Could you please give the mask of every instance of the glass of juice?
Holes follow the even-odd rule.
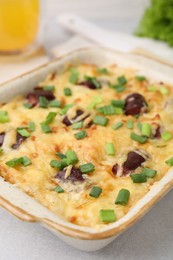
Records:
[[[0,55],[14,55],[26,52],[34,48],[38,39],[39,30],[40,24],[40,5],[39,0],[0,0]]]

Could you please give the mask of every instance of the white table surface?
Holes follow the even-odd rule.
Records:
[[[126,232],[105,248],[96,252],[86,253],[68,246],[45,229],[37,224],[25,223],[18,220],[0,208],[0,260],[51,260],[57,259],[62,260],[74,260],[78,259],[85,260],[98,260],[125,259],[132,260],[173,259],[173,190],[168,195],[163,198],[147,215]],[[61,28],[54,25],[54,21],[55,15],[65,11],[72,11],[91,19],[101,26],[110,29],[128,32],[132,32],[136,26],[143,9],[148,0],[94,0],[83,1],[81,0],[63,0],[63,4],[56,0],[51,0],[47,2],[47,26],[45,40],[47,49],[64,40],[69,38],[71,34],[65,31]]]

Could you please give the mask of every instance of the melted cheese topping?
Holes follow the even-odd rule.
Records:
[[[55,88],[54,94],[57,100],[61,101],[63,105],[70,104],[74,105],[67,113],[68,117],[74,122],[85,119],[83,126],[87,133],[87,137],[77,141],[74,134],[81,130],[75,130],[70,126],[65,126],[62,122],[64,115],[60,115],[61,108],[42,108],[38,106],[31,109],[24,108],[23,104],[27,102],[24,97],[19,97],[15,98],[10,102],[1,106],[1,110],[9,112],[10,121],[0,125],[0,132],[6,133],[3,145],[2,146],[3,152],[0,156],[0,174],[8,181],[15,184],[24,191],[48,208],[65,219],[78,225],[99,228],[105,225],[98,216],[101,209],[114,209],[117,219],[122,217],[151,189],[152,185],[160,180],[168,170],[168,166],[164,162],[172,156],[173,139],[166,142],[161,139],[149,139],[145,144],[141,144],[131,139],[130,135],[132,131],[140,134],[137,124],[139,122],[146,122],[150,124],[160,124],[162,129],[173,133],[173,119],[172,115],[173,103],[173,94],[169,85],[150,80],[140,81],[136,80],[136,72],[130,69],[123,69],[116,66],[111,66],[107,67],[109,74],[105,75],[98,73],[96,67],[92,65],[81,65],[76,68],[79,73],[79,82],[84,81],[84,75],[95,77],[101,82],[102,88],[93,90],[81,85],[75,85],[69,82],[70,72],[69,70],[52,78],[50,74],[39,86],[53,85]],[[107,115],[109,122],[107,126],[93,125],[88,128],[85,128],[93,119],[95,115],[99,114],[95,108],[91,109],[91,105],[98,96],[101,98],[97,107],[109,105],[111,100],[116,99],[125,99],[127,95],[132,93],[138,93],[144,96],[149,106],[149,112],[143,114],[138,118],[121,114]],[[115,163],[122,165],[127,157],[127,152],[138,150],[148,154],[148,158],[141,166],[157,170],[157,175],[153,178],[148,178],[146,183],[137,184],[133,182],[129,175],[125,176],[114,176],[112,172],[112,168]],[[60,160],[54,152],[58,151],[65,154],[67,150],[74,150],[78,156],[79,162],[74,166],[78,167],[83,164],[88,163],[92,163],[95,167],[95,171],[89,174],[83,174],[85,181],[81,182],[75,182],[67,181],[71,171],[72,166],[68,166],[65,176],[66,182],[55,177],[59,169],[50,167],[50,160]],[[36,125],[36,130],[21,144],[17,150],[10,148],[16,141],[16,128],[23,126],[27,126],[32,120]],[[32,164],[25,167],[21,165],[13,168],[8,167],[5,162],[22,156],[27,156],[31,159]],[[130,198],[127,206],[116,205],[115,200],[120,189],[128,189],[130,192]],[[49,112],[57,112],[57,116],[50,125],[52,133],[44,133],[39,124],[44,121]],[[115,84],[118,77],[123,75],[126,77],[127,81],[124,91],[117,93],[114,89],[109,88],[108,83]],[[115,147],[115,156],[108,156],[105,151],[105,147],[107,142],[112,142]],[[97,186],[103,189],[99,198],[94,198],[89,195],[90,191],[93,186]],[[72,92],[72,96],[64,96],[64,90],[65,86],[71,88]],[[120,121],[123,121],[123,127],[113,131],[112,126]],[[129,119],[133,120],[134,124],[133,130],[126,127],[126,123]],[[64,190],[64,193],[58,193],[54,190],[59,184]],[[155,92],[148,91],[148,86],[155,85],[158,90]],[[168,90],[170,94],[162,94],[160,90],[164,85]],[[76,111],[80,109],[85,113],[74,119]],[[134,171],[140,173],[141,167]]]

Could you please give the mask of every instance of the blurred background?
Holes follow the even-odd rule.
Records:
[[[65,0],[61,1],[53,0],[45,0],[46,14],[46,28],[45,41],[47,46],[52,46],[58,42],[68,39],[71,34],[64,30],[62,27],[54,25],[54,19],[59,15],[65,12],[71,12],[81,16],[90,20],[94,22],[98,25],[102,27],[116,31],[121,31],[129,33],[133,33],[136,28],[143,13],[145,9],[150,2],[149,0],[86,0],[88,1],[80,0]]]

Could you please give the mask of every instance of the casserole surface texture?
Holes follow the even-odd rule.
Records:
[[[100,67],[90,64],[84,64],[77,66],[71,66],[63,73],[51,74],[34,89],[24,96],[17,96],[9,102],[1,106],[0,113],[1,159],[0,173],[3,178],[18,187],[55,213],[70,222],[79,225],[98,229],[123,217],[166,173],[170,167],[173,141],[172,136],[173,132],[172,121],[173,96],[171,86],[166,83],[150,79],[130,68],[123,68],[113,65]],[[120,203],[115,202],[121,189],[129,190],[129,198],[120,199]],[[143,178],[139,183],[134,183],[139,176]],[[110,213],[105,221],[105,213]]]

